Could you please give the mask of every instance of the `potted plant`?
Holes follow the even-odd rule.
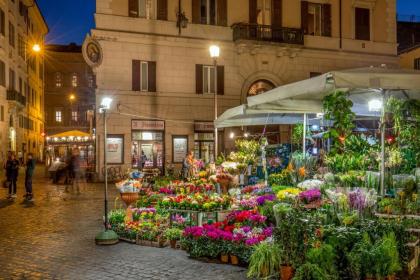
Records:
[[[255,249],[251,256],[247,276],[250,278],[261,278],[266,279],[275,275],[279,273],[281,261],[281,257],[280,250],[278,246],[274,244],[266,242],[263,242],[255,246]]]
[[[178,228],[169,228],[164,231],[164,235],[165,239],[169,240],[171,248],[175,249],[176,247],[177,241],[179,241],[181,239],[182,235],[182,230]]]

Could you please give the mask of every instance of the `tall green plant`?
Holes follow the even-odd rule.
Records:
[[[250,261],[247,276],[251,278],[253,277],[259,279],[266,279],[272,276],[277,275],[280,269],[281,261],[281,256],[280,249],[277,245],[266,242],[262,242],[256,246],[254,251],[250,258]]]

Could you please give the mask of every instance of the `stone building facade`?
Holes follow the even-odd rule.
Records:
[[[45,104],[46,123],[45,128],[47,144],[46,148],[48,155],[65,159],[69,154],[70,150],[76,147],[80,149],[83,158],[93,157],[89,162],[94,162],[94,132],[95,123],[94,119],[95,105],[95,78],[91,69],[84,60],[81,50],[81,46],[74,44],[68,45],[46,45],[46,53],[48,58],[46,62],[46,81]],[[70,134],[65,137],[53,137],[60,134],[65,135]]]
[[[45,36],[48,32],[48,27],[35,1],[11,0],[9,1],[0,1],[0,120],[0,157],[5,158],[7,151],[14,151],[20,157],[25,158],[27,153],[32,152],[38,160],[43,160],[44,139],[43,135],[44,127],[44,87],[43,83],[44,73],[44,60],[43,49]],[[35,44],[39,46],[39,52],[32,51]]]
[[[398,65],[396,34],[396,0],[314,0],[310,1],[290,0],[183,0],[179,1],[163,0],[97,0],[95,19],[96,24],[85,44],[87,60],[91,59],[97,79],[96,99],[98,104],[104,96],[113,98],[108,124],[109,141],[118,145],[108,145],[116,149],[121,142],[124,148],[112,150],[122,154],[110,162],[127,167],[138,166],[162,167],[178,162],[185,151],[195,149],[196,154],[211,160],[212,143],[213,139],[212,124],[214,117],[214,93],[216,88],[219,99],[219,113],[245,102],[247,96],[257,94],[271,88],[301,80],[332,70],[385,64],[392,68]],[[239,136],[242,128],[220,130],[219,151],[229,150],[233,146],[232,132]],[[97,117],[98,161],[103,162],[103,120]],[[214,77],[213,61],[209,55],[209,47],[212,43],[220,46],[217,73],[217,86]],[[96,44],[89,54],[89,42]],[[285,131],[287,139],[288,128],[279,130],[279,134]],[[142,163],[143,152],[146,156],[146,163]]]

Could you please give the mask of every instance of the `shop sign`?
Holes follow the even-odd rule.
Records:
[[[188,151],[188,136],[173,136],[173,162],[176,163],[182,163],[184,159],[187,155]]]
[[[214,131],[214,126],[213,122],[195,122],[194,125],[194,130],[197,131]]]
[[[165,125],[164,121],[148,120],[132,120],[132,129],[135,130],[163,130],[165,129]]]
[[[106,151],[107,155],[107,162],[113,164],[122,164],[123,162],[123,154],[124,137],[122,136],[108,136],[107,139]]]

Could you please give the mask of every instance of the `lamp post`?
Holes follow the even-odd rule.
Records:
[[[104,214],[105,218],[104,223],[104,230],[95,236],[95,241],[97,245],[110,245],[118,243],[119,239],[117,234],[112,230],[108,229],[108,223],[109,225],[108,216],[108,196],[107,192],[108,188],[107,156],[106,150],[107,138],[107,124],[106,113],[110,108],[111,102],[112,104],[112,99],[108,97],[104,97],[99,108],[99,112],[103,114],[104,122],[104,176],[105,176],[104,180],[105,184],[104,193]]]
[[[385,100],[385,98],[383,95],[382,99],[374,99],[368,102],[368,105],[369,111],[376,112],[381,112],[380,124],[381,136],[381,153],[380,174],[380,195],[384,196],[385,192],[385,108],[384,104]]]
[[[212,57],[213,59],[213,63],[215,74],[215,80],[214,84],[215,88],[214,93],[214,120],[216,121],[218,117],[218,108],[217,87],[217,60],[220,54],[220,50],[219,46],[215,45],[211,45],[209,49],[211,59]],[[217,157],[218,153],[218,130],[215,126],[214,133],[214,161],[216,162]]]

